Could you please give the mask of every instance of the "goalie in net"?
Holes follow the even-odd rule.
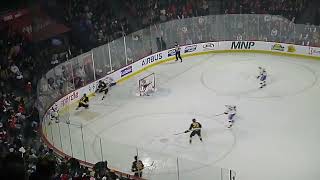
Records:
[[[143,77],[144,78],[139,79],[139,95],[142,96],[149,96],[151,92],[154,92],[155,90],[155,75],[156,74],[152,73],[148,75]]]

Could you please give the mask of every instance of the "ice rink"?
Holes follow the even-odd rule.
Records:
[[[181,180],[212,180],[216,177],[224,176],[224,172],[219,167],[235,170],[238,180],[319,180],[320,153],[320,121],[318,117],[320,97],[319,81],[320,65],[318,61],[292,57],[257,54],[231,53],[203,55],[185,58],[183,62],[170,62],[156,66],[121,83],[111,89],[106,99],[101,100],[102,94],[98,94],[90,99],[90,108],[77,111],[72,107],[62,116],[71,120],[72,148],[67,146],[69,140],[65,122],[52,125],[49,137],[58,141],[58,125],[63,136],[57,146],[62,146],[63,151],[69,154],[71,148],[74,156],[94,163],[100,160],[108,160],[110,167],[129,173],[134,155],[138,153],[139,157],[146,165],[144,176],[151,179],[160,180],[177,180],[177,157],[179,166],[179,175]],[[138,79],[152,72],[156,74],[156,92],[147,97],[136,97]],[[189,128],[192,118],[196,118],[202,125],[203,143],[195,136],[192,144],[188,144],[189,134],[173,135]],[[238,110],[232,130],[226,128],[227,115],[215,116],[225,111],[225,105],[236,105]],[[268,74],[267,85],[264,89],[259,89],[259,82],[256,78],[259,66],[265,67]],[[80,134],[84,134],[84,146]]]

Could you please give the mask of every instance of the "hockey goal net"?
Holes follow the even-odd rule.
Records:
[[[138,86],[139,90],[139,94],[140,96],[149,95],[148,93],[150,92],[154,92],[156,87],[155,73],[151,73],[149,74],[148,74],[139,79],[138,83],[139,87]]]

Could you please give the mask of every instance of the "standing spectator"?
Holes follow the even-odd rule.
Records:
[[[31,97],[32,91],[32,86],[30,81],[26,84],[25,89],[25,91],[28,97]]]
[[[209,13],[209,5],[207,0],[203,0],[202,5],[202,14],[200,15],[208,15]]]
[[[271,41],[277,41],[278,31],[276,28],[277,27],[273,27],[271,31],[271,35],[270,33],[271,37]]]

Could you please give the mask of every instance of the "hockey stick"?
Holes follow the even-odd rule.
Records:
[[[183,131],[185,132],[182,132],[174,134],[174,135],[178,135],[190,132],[197,130],[201,130],[201,128],[194,128],[194,129]]]
[[[174,134],[175,135],[185,134],[184,133],[186,132],[182,132]]]
[[[152,163],[151,164],[144,167],[145,168],[149,168],[154,166],[155,162],[156,161],[152,161]]]
[[[225,114],[226,113],[223,113],[215,115],[216,116],[220,116]]]

